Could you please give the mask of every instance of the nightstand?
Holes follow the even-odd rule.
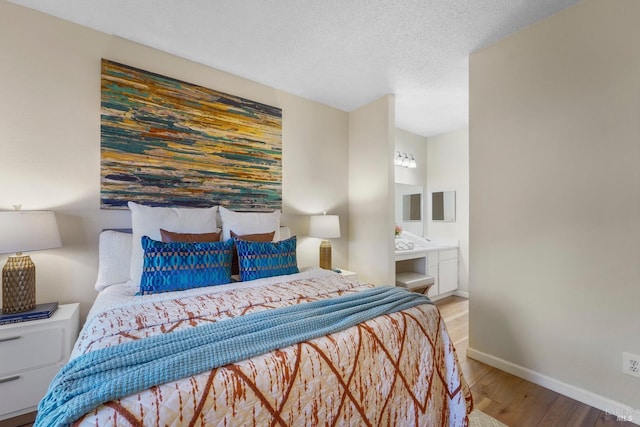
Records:
[[[353,279],[357,279],[357,273],[355,272],[350,271],[342,269],[337,269],[340,270],[340,274],[345,277],[348,277]]]
[[[52,379],[67,361],[79,331],[79,303],[60,305],[50,318],[0,325],[0,420],[35,411],[40,400],[45,394]]]

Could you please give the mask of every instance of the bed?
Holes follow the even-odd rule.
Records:
[[[461,372],[455,351],[439,312],[425,297],[392,287],[373,286],[331,271],[312,268],[300,272],[295,265],[295,237],[270,214],[253,214],[251,218],[226,211],[211,223],[194,226],[194,218],[165,218],[170,208],[154,208],[153,215],[136,205],[132,209],[133,233],[106,231],[100,235],[100,265],[96,288],[100,291],[75,344],[69,364],[56,377],[40,406],[36,425],[123,426],[174,425],[268,425],[291,426],[314,425],[377,425],[466,426],[473,404],[471,394]],[[152,290],[132,278],[139,239],[157,237],[163,226],[182,234],[204,234],[213,230],[221,233],[221,242],[235,242],[241,276],[232,275],[230,282],[168,290],[157,288],[167,280],[152,280]],[[274,254],[268,253],[267,276],[248,259],[294,240],[294,250],[285,257],[289,267],[273,266]],[[224,240],[238,229],[242,236],[254,236],[270,229],[271,240],[255,243],[248,256],[240,237]],[[150,256],[146,248],[141,252],[143,283]],[[85,383],[76,383],[78,375],[89,371],[98,376]],[[85,396],[107,390],[87,406]],[[128,352],[134,350],[146,357],[142,362]],[[334,324],[341,310],[351,310],[343,316]],[[159,347],[173,353],[157,355]],[[315,331],[300,330],[302,323]],[[160,219],[153,216],[164,209]]]

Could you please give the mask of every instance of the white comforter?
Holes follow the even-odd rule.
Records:
[[[438,311],[433,305],[420,305],[404,311],[381,316],[348,329],[166,384],[104,404],[79,420],[79,425],[231,425],[393,425],[466,426],[472,406],[471,393],[461,374],[454,348]],[[258,311],[355,292],[370,286],[325,270],[310,270],[296,275],[148,296],[134,296],[136,289],[128,284],[112,286],[100,294],[89,315],[74,349],[74,356],[112,345]]]

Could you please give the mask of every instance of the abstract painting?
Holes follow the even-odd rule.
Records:
[[[101,209],[126,209],[128,200],[153,206],[205,207],[221,205],[231,209],[253,211],[282,209],[282,111],[278,108],[103,59],[101,77]]]

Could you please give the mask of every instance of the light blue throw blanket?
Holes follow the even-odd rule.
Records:
[[[396,312],[421,304],[430,303],[428,297],[400,288],[383,286],[348,294],[338,297],[258,312],[184,330],[154,336],[90,352],[76,358],[64,366],[52,382],[46,395],[39,404],[35,426],[66,426],[103,403],[141,391],[151,387],[176,380],[328,334],[337,332],[380,315]]]

